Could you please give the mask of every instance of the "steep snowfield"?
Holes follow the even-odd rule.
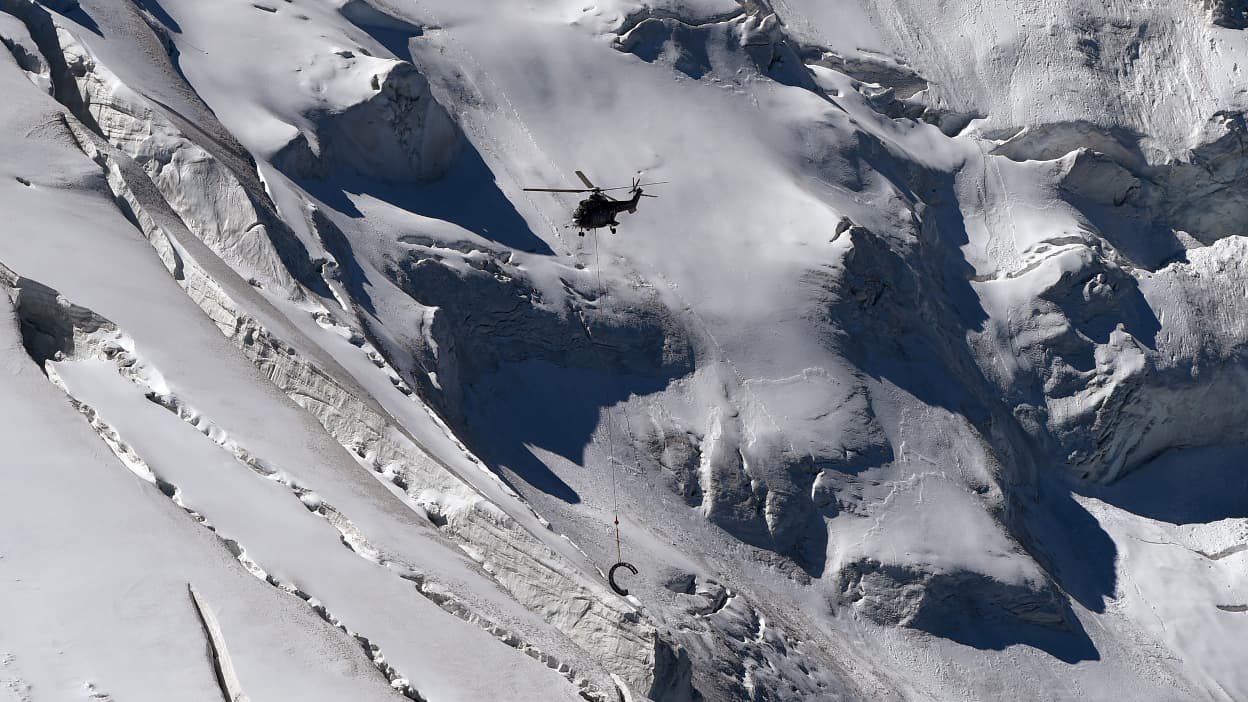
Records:
[[[951,0],[947,3],[695,0],[511,3],[456,0],[0,0],[0,317],[0,429],[9,448],[0,497],[0,699],[596,699],[1245,699],[1248,688],[1239,642],[1248,639],[1248,415],[1245,116],[1243,16],[1234,3]],[[578,196],[524,191],[525,186],[575,187],[578,168],[602,185],[665,180],[619,230],[579,236],[567,223]],[[615,595],[604,574],[621,557],[639,568]]]

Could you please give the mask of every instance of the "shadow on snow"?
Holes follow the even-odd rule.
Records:
[[[353,218],[364,217],[351,198],[362,196],[371,197],[406,211],[455,224],[495,243],[521,251],[544,255],[554,255],[548,244],[536,235],[497,184],[494,174],[471,143],[465,138],[451,167],[441,178],[429,183],[397,184],[364,177],[344,170],[324,179],[303,179],[298,181],[301,187],[328,206]]]
[[[1208,447],[1170,450],[1107,486],[1092,486],[1081,489],[1081,493],[1143,517],[1179,525],[1205,523],[1234,518],[1248,518],[1248,446],[1220,447]]]
[[[594,370],[562,367],[545,361],[530,360],[505,365],[470,388],[466,395],[466,428],[484,458],[504,476],[513,476],[536,489],[570,504],[579,503],[581,499],[576,490],[551,470],[534,449],[549,451],[585,470],[608,476],[611,467],[606,463],[586,465],[586,449],[595,438],[604,438],[611,421],[617,465],[626,466],[634,460],[622,408],[614,406],[636,395],[652,394],[666,387],[668,380],[630,375],[615,375]]]

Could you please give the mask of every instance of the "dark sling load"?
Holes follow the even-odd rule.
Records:
[[[630,571],[634,575],[638,574],[638,569],[630,563],[620,561],[616,563],[609,569],[608,580],[611,587],[616,593],[622,596],[627,596],[629,593],[627,589],[619,586],[615,581],[615,573],[617,569],[624,568]]]

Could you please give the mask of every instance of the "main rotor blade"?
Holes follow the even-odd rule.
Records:
[[[660,196],[655,195],[642,193],[641,196],[644,197],[657,198]]]
[[[582,171],[576,169],[575,173],[578,177],[587,187],[594,190],[596,186],[592,183]]]
[[[634,186],[633,185],[627,186],[619,186],[607,188],[597,188],[595,189],[601,191],[630,190],[651,185],[666,184],[670,182],[666,181],[659,181],[661,182],[641,183]]]
[[[590,192],[590,190],[586,189],[554,188],[523,188],[524,191],[541,192],[562,192],[575,193]]]

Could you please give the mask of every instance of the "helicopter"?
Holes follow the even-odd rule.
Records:
[[[622,212],[634,213],[641,197],[658,197],[643,192],[642,187],[667,183],[666,181],[642,183],[635,177],[630,186],[622,186],[607,188],[600,188],[594,185],[582,171],[578,170],[574,172],[586,187],[582,188],[524,188],[525,191],[544,192],[592,193],[579,203],[573,214],[572,224],[580,230],[578,234],[583,237],[586,231],[608,226],[613,234],[619,224],[615,217]],[[625,200],[618,200],[605,193],[609,191],[628,189],[632,198]]]

